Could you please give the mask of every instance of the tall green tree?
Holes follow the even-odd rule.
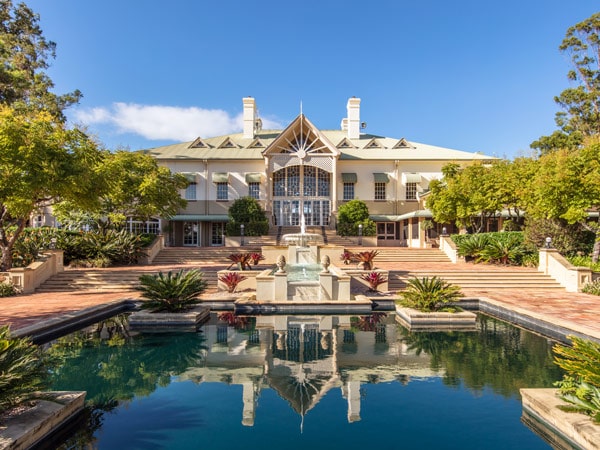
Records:
[[[171,173],[168,168],[158,166],[156,160],[149,155],[139,152],[120,150],[113,153],[106,153],[95,169],[97,174],[103,181],[104,191],[98,193],[98,201],[93,203],[91,208],[82,208],[72,201],[63,201],[55,206],[54,212],[59,221],[66,224],[85,215],[101,230],[122,226],[127,218],[145,221],[155,217],[169,217],[177,213],[180,208],[184,208],[188,202],[180,196],[180,189],[184,189],[188,183],[183,175]]]
[[[63,95],[58,95],[52,92],[55,84],[45,72],[49,65],[49,60],[55,57],[56,44],[46,39],[39,25],[39,16],[23,3],[13,5],[12,0],[0,0],[0,103],[11,106],[19,110],[26,109],[45,110],[61,121],[66,120],[62,111],[70,105],[78,102],[81,97],[81,92],[77,90]]]
[[[595,142],[576,150],[561,149],[543,156],[539,158],[539,167],[532,181],[526,207],[528,214],[535,218],[564,220],[569,224],[578,224],[596,234],[593,256],[594,262],[598,261],[600,254],[600,226],[595,222],[589,220],[589,211],[600,209],[600,143]]]
[[[1,253],[0,270],[5,271],[12,267],[12,251],[15,243],[32,213],[40,208],[51,204],[58,198],[71,201],[75,204],[91,206],[103,188],[95,168],[102,157],[102,152],[95,142],[78,129],[68,129],[52,115],[45,111],[34,113],[20,114],[10,107],[0,105],[0,247]]]
[[[543,154],[562,148],[572,149],[580,147],[586,137],[600,135],[600,13],[596,13],[585,20],[569,28],[559,48],[571,60],[573,67],[568,73],[568,79],[577,85],[564,90],[554,101],[563,109],[556,114],[555,120],[559,129],[549,136],[543,136],[531,144],[531,148],[538,149]]]

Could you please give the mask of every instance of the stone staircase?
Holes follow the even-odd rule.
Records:
[[[490,291],[495,290],[524,290],[533,289],[538,290],[542,289],[565,290],[555,279],[534,269],[528,270],[507,270],[499,271],[492,269],[478,268],[474,270],[419,270],[411,271],[389,270],[389,291],[397,291],[405,288],[408,280],[415,277],[419,278],[436,276],[443,279],[449,283],[460,286],[464,290]]]
[[[453,284],[459,285],[462,289],[482,291],[514,289],[515,290],[540,289],[565,290],[557,281],[535,269],[498,267],[479,265],[453,265],[444,253],[437,249],[379,248],[353,246],[344,248],[353,252],[375,250],[379,252],[375,259],[375,265],[389,270],[389,291],[403,290],[409,278],[438,276]],[[208,284],[207,292],[217,291],[217,271],[228,268],[231,263],[227,257],[232,253],[260,251],[260,247],[254,246],[242,247],[218,247],[206,248],[184,247],[171,247],[163,249],[155,259],[153,265],[104,269],[68,269],[49,279],[35,291],[40,292],[60,292],[82,290],[104,292],[117,291],[132,292],[139,283],[139,277],[147,272],[153,274],[163,271],[198,268],[203,272]]]

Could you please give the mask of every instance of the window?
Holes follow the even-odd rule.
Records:
[[[195,182],[190,182],[187,187],[185,193],[185,199],[190,201],[194,201],[197,200],[197,183]]]
[[[249,196],[257,200],[259,200],[260,196],[260,183],[256,182],[249,182],[248,185],[249,190],[248,193]]]
[[[407,182],[406,185],[406,200],[416,200],[417,198],[417,183],[413,182]]]
[[[343,200],[346,201],[353,200],[354,198],[354,190],[355,184],[353,183],[343,183]]]
[[[378,201],[386,200],[386,183],[382,182],[375,182],[375,187],[374,198],[377,202]]]
[[[126,227],[129,232],[137,234],[147,233],[150,234],[160,234],[159,219],[151,219],[147,221],[142,221],[136,220],[132,218],[127,219]]]
[[[228,199],[228,183],[224,182],[218,182],[217,184],[216,182],[217,192],[217,200],[220,201],[227,201]]]

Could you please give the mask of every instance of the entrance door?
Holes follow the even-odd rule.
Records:
[[[224,246],[225,244],[224,238],[225,234],[225,223],[221,222],[211,222],[211,246]]]
[[[199,226],[198,222],[184,222],[183,227],[183,246],[198,246],[199,242],[198,237],[199,239]]]

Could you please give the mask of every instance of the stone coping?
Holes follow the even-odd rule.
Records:
[[[184,312],[172,313],[174,312],[162,312],[136,311],[129,315],[128,320],[130,326],[135,327],[142,327],[146,328],[153,327],[175,327],[179,326],[190,327],[194,327],[208,319],[211,310],[206,306],[197,306]]]
[[[410,330],[446,330],[450,329],[455,330],[463,330],[468,331],[475,330],[476,326],[476,314],[468,311],[461,311],[453,313],[447,312],[423,312],[413,309],[396,305],[396,320]]]
[[[48,392],[40,394],[43,398],[38,399],[33,407],[6,419],[0,427],[0,450],[15,450],[28,449],[35,445],[72,419],[83,410],[86,392],[82,391],[69,392],[64,390],[55,392]]]
[[[130,299],[123,299],[91,307],[42,320],[35,324],[20,328],[11,332],[11,337],[23,337],[30,336],[34,343],[46,342],[55,337],[60,336],[79,329],[103,319],[110,317],[122,312],[130,310],[135,306],[135,301]]]
[[[520,389],[522,400],[524,417],[523,421],[552,445],[566,440],[569,445],[586,450],[600,450],[600,425],[595,424],[589,416],[579,413],[562,411],[558,406],[569,405],[557,396],[558,389]],[[539,425],[545,426],[546,430],[538,430]],[[537,423],[531,422],[532,417]],[[554,433],[547,432],[554,431]]]

